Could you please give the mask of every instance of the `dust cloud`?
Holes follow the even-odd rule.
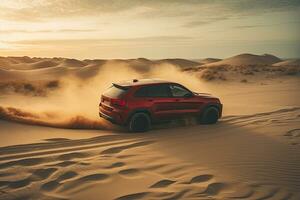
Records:
[[[161,64],[153,66],[150,70],[136,70],[125,63],[118,63],[110,62],[105,64],[90,77],[83,78],[77,75],[68,75],[58,80],[59,86],[45,95],[40,96],[38,95],[34,96],[14,93],[7,95],[0,95],[0,119],[7,120],[28,124],[47,126],[60,128],[83,129],[104,129],[113,128],[104,120],[99,118],[98,111],[98,106],[102,92],[114,82],[118,82],[122,80],[138,79],[143,78],[158,78],[181,83],[192,89],[203,87],[203,85],[197,77],[181,71],[178,67],[170,64]]]

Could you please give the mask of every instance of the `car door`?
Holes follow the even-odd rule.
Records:
[[[147,88],[148,90],[147,101],[152,103],[151,109],[154,119],[161,120],[168,120],[174,118],[174,107],[172,103],[173,103],[174,99],[172,98],[170,88],[168,84],[159,84],[155,85],[152,85]]]
[[[171,84],[169,85],[173,101],[173,107],[174,111],[173,112],[179,117],[184,117],[182,116],[197,114],[199,111],[201,107],[201,101],[189,90],[183,86],[179,84]]]

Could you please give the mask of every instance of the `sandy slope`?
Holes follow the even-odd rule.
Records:
[[[300,162],[299,151],[300,143],[299,137],[300,108],[296,107],[272,112],[242,116],[226,117],[216,126],[192,126],[167,129],[158,129],[145,134],[126,134],[121,132],[99,131],[97,136],[89,138],[69,139],[65,130],[61,130],[61,135],[67,137],[52,138],[36,143],[22,145],[2,147],[1,151],[0,175],[1,199],[80,199],[84,198],[93,199],[144,199],[293,199],[299,199],[300,180],[299,171]],[[41,131],[52,131],[48,128],[41,128]],[[15,132],[24,130],[16,128]],[[79,134],[75,130],[73,134]]]
[[[282,108],[295,107],[300,106],[300,95],[299,91],[300,79],[296,77],[295,78],[275,79],[260,79],[254,77],[254,80],[250,81],[246,83],[226,82],[210,83],[204,84],[200,89],[206,92],[211,93],[219,97],[222,101],[224,105],[224,115],[229,115],[252,114],[266,112],[270,112],[274,110],[278,110]]]
[[[296,200],[300,199],[300,102],[298,66],[289,67],[295,61],[284,61],[275,66],[279,58],[269,55],[255,55],[244,54],[223,60],[208,59],[203,61],[212,64],[221,62],[222,66],[208,66],[205,70],[217,77],[226,75],[228,79],[215,79],[209,83],[198,78],[198,62],[181,59],[148,60],[143,58],[124,60],[80,60],[59,58],[0,57],[0,199],[93,199],[102,200],[117,199],[122,200],[151,199],[221,199],[261,199],[287,199]],[[223,119],[216,125],[199,125],[190,119],[154,126],[154,130],[141,134],[129,134],[123,129],[98,118],[97,107],[101,91],[113,81],[131,78],[152,76],[174,80],[184,84],[196,92],[207,92],[219,96],[224,105]],[[224,63],[229,64],[229,68],[222,68]],[[241,69],[233,67],[242,63]],[[293,76],[285,76],[286,71]],[[241,83],[242,78],[248,80]]]
[[[298,200],[300,196],[300,178],[299,174],[300,166],[300,106],[298,88],[299,79],[287,79],[280,82],[272,80],[267,81],[264,85],[251,83],[245,84],[206,84],[202,86],[204,92],[213,92],[221,98],[225,106],[223,119],[216,125],[196,125],[193,120],[182,121],[156,126],[151,132],[140,134],[128,134],[124,130],[113,127],[109,130],[70,130],[19,124],[4,121],[0,121],[1,130],[0,165],[0,199],[127,199],[252,199],[287,199]]]

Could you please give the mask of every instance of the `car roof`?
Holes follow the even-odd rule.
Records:
[[[131,79],[133,80],[128,80],[114,83],[112,84],[124,87],[136,86],[145,85],[157,84],[166,83],[174,83],[172,82],[160,79]]]

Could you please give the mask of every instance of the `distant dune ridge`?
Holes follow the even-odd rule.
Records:
[[[223,59],[213,58],[204,58],[206,59],[201,59],[200,58],[199,63],[203,65],[204,64],[214,63],[222,60]]]
[[[248,82],[249,80],[253,80],[257,78],[275,78],[281,76],[294,76],[300,74],[300,68],[299,59],[293,60],[282,60],[274,55],[266,54],[261,55],[247,54],[240,54],[238,55],[214,62],[210,62],[203,64],[197,69],[188,69],[191,71],[198,74],[200,78],[208,81],[219,80],[225,81],[228,80],[234,80],[244,82]]]
[[[273,64],[273,66],[283,66],[281,67],[290,66],[295,66],[299,67],[300,65],[300,59],[287,59],[289,60],[284,60],[284,61]]]
[[[220,66],[267,66],[271,65],[276,66],[300,66],[300,59],[294,59],[282,60],[274,55],[266,54],[262,55],[246,54],[240,54],[235,56],[223,59],[213,58],[208,58],[197,60],[190,60],[177,58],[171,59],[150,60],[145,58],[129,59],[119,59],[105,60],[97,59],[93,60],[89,59],[84,60],[80,60],[64,58],[31,58],[26,56],[22,57],[0,57],[0,69],[9,70],[30,70],[44,68],[49,68],[57,66],[64,67],[80,68],[90,66],[97,66],[99,67],[108,62],[126,64],[130,66],[139,70],[144,70],[155,65],[167,64],[176,66],[184,69],[189,68],[203,66],[201,67]]]
[[[145,58],[129,59],[113,59],[109,60],[101,59],[89,59],[81,60],[65,58],[31,58],[27,56],[21,57],[0,57],[0,91],[22,91],[27,94],[33,93],[38,95],[47,93],[48,87],[44,88],[40,88],[41,85],[46,85],[50,82],[55,81],[59,82],[59,80],[71,75],[84,80],[90,79],[98,74],[104,66],[108,66],[112,70],[118,70],[125,67],[132,69],[138,74],[143,77],[152,77],[151,72],[156,69],[168,71],[170,67],[176,68],[177,70],[192,74],[203,80],[210,81],[225,81],[229,80],[247,82],[258,77],[262,77],[266,78],[284,76],[296,76],[300,74],[300,59],[293,59],[283,60],[273,55],[267,54],[262,55],[246,54],[242,54],[224,59],[212,58],[208,58],[197,60],[190,60],[177,58],[171,59],[150,60]]]
[[[281,62],[281,59],[275,56],[268,54],[261,55],[247,54],[242,54],[221,60],[216,62],[212,62],[208,64],[205,65],[208,66],[218,66],[222,65],[237,66],[249,66],[253,65],[257,66],[258,65],[271,65],[278,62]]]

